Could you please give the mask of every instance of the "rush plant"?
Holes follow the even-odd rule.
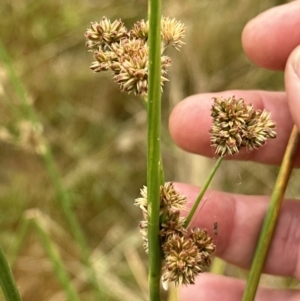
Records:
[[[205,229],[195,228],[190,229],[190,223],[212,179],[225,156],[231,156],[243,149],[250,151],[264,145],[268,139],[276,138],[275,125],[267,111],[257,110],[243,99],[234,96],[227,98],[213,98],[211,110],[212,124],[210,132],[211,136],[211,146],[215,149],[215,153],[218,158],[190,212],[185,217],[181,215],[186,208],[186,197],[177,192],[172,182],[165,182],[160,146],[161,134],[161,95],[171,60],[165,53],[168,46],[172,46],[178,50],[184,43],[185,26],[179,21],[168,17],[162,17],[160,1],[151,0],[149,4],[149,21],[141,20],[136,22],[131,29],[127,29],[121,19],[112,21],[105,16],[98,22],[92,22],[85,35],[87,40],[86,44],[88,51],[93,53],[95,59],[90,68],[95,72],[110,71],[121,90],[141,97],[145,106],[148,118],[147,127],[148,131],[147,138],[148,142],[147,157],[147,185],[141,189],[141,195],[135,201],[135,205],[142,209],[143,219],[140,223],[140,231],[142,235],[144,249],[148,253],[149,263],[149,295],[151,301],[160,301],[160,282],[166,287],[168,283],[172,283],[176,286],[194,284],[197,276],[208,268],[212,261],[211,256],[217,247]],[[284,190],[276,186],[275,190],[279,189],[282,195]],[[262,249],[267,250],[266,244]],[[260,249],[259,254],[264,253]],[[246,297],[246,300],[253,300]]]

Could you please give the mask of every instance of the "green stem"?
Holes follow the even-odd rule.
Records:
[[[160,301],[160,283],[162,260],[162,255],[159,237],[160,203],[160,187],[162,179],[160,179],[161,173],[161,152],[160,148],[161,118],[161,31],[160,27],[161,19],[161,0],[149,0],[148,12],[149,18],[149,79],[148,83],[149,87],[148,92],[148,151],[147,160],[148,214],[149,224],[148,231],[149,253],[149,288],[151,301]]]
[[[160,160],[159,164],[160,172],[160,184],[163,185],[164,185],[165,182],[164,171],[163,163],[161,153],[160,154]],[[145,108],[148,114],[148,98],[147,96],[143,96],[142,98]]]
[[[80,301],[80,299],[76,291],[73,286],[71,281],[64,267],[64,265],[60,257],[58,250],[49,237],[49,235],[44,229],[44,228],[37,219],[33,219],[34,224],[36,228],[45,250],[52,263],[55,272],[58,279],[63,287],[66,294],[67,300],[72,301]]]
[[[29,227],[29,223],[27,219],[21,218],[21,220],[18,225],[18,229],[15,232],[14,238],[10,247],[9,248],[8,252],[9,256],[9,261],[12,268],[13,268],[17,258],[17,256],[23,244],[28,233]]]
[[[19,99],[22,108],[22,112],[24,116],[34,124],[36,123],[37,119],[35,115],[27,101],[26,96],[26,91],[15,72],[9,56],[3,44],[0,39],[0,58],[2,61],[7,71],[8,76],[13,87]],[[13,108],[16,115],[16,111],[15,109],[13,105]]]
[[[223,156],[222,156],[218,158],[206,181],[202,187],[202,188],[187,217],[185,223],[185,228],[187,228],[190,224],[195,213],[209,185],[221,163],[223,159]]]
[[[48,173],[52,181],[56,191],[57,198],[60,202],[62,208],[67,221],[75,239],[81,247],[82,255],[82,259],[84,259],[88,256],[87,249],[87,243],[81,228],[76,217],[72,208],[72,203],[69,196],[68,192],[65,190],[61,181],[61,178],[56,166],[52,153],[48,146],[45,151],[41,154]]]
[[[269,208],[267,212],[255,252],[251,268],[242,301],[253,301],[255,297],[256,292],[262,271],[272,238],[279,215],[281,206],[286,188],[292,171],[300,140],[300,136],[296,126],[294,126],[291,133],[290,137],[282,162],[279,172],[271,198]]]
[[[71,203],[68,192],[66,191],[64,187],[50,147],[45,142],[44,150],[41,154],[48,173],[51,179],[56,192],[58,203],[61,206],[64,213],[70,229],[81,250],[81,259],[88,269],[89,280],[93,285],[96,291],[98,299],[103,297],[95,272],[89,260],[89,251],[85,237],[75,214],[71,207]],[[11,82],[17,94],[22,106],[22,111],[26,118],[34,125],[38,123],[38,117],[33,107],[27,101],[25,89],[20,80],[15,72],[8,54],[4,46],[0,40],[0,56],[8,73]]]
[[[0,248],[0,284],[4,294],[6,301],[22,301],[21,297],[16,286],[16,284],[14,280],[13,275],[6,259],[3,251],[1,245]]]
[[[83,263],[87,269],[88,277],[95,290],[97,294],[98,298],[103,298],[103,294],[99,286],[98,280],[89,258],[89,251],[87,242],[83,232],[81,228],[77,218],[72,208],[72,203],[69,196],[68,192],[64,188],[51,151],[49,147],[42,154],[43,159],[47,170],[56,190],[57,198],[59,200],[65,216],[69,226],[76,241],[79,244],[81,253],[81,259]]]

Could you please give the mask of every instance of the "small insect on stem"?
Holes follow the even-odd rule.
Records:
[[[216,235],[218,234],[218,224],[215,220],[213,228],[215,236]]]

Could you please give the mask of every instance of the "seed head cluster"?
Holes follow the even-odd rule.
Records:
[[[122,91],[132,92],[136,95],[146,96],[148,91],[148,63],[149,51],[148,38],[149,24],[143,20],[136,22],[131,30],[127,30],[123,23],[120,19],[112,22],[104,16],[100,22],[92,22],[90,27],[85,34],[88,51],[93,52],[95,60],[90,67],[94,72],[98,72],[110,70],[113,72],[113,78],[119,85]],[[184,38],[185,26],[180,22],[173,19],[162,17],[161,22],[162,52],[161,61],[161,87],[166,80],[167,69],[171,63],[171,59],[167,56],[163,55],[164,51],[169,44],[178,50],[183,44],[182,39]]]
[[[186,219],[180,215],[180,211],[186,209],[185,205],[187,200],[186,197],[178,193],[175,189],[173,183],[169,182],[160,187],[160,215],[161,219],[160,228],[160,237],[163,254],[163,272],[162,279],[164,283],[173,282],[176,286],[184,284],[195,284],[195,277],[203,271],[203,269],[211,264],[211,255],[215,249],[215,245],[205,229],[195,228],[189,231],[184,227]],[[141,190],[141,197],[135,200],[135,205],[141,208],[144,216],[144,220],[140,222],[140,230],[143,236],[144,248],[148,253],[148,223],[147,188],[144,186]]]
[[[223,156],[227,154],[232,155],[238,152],[243,148],[250,150],[256,149],[265,144],[267,139],[276,137],[275,127],[275,123],[271,120],[270,115],[267,111],[255,110],[251,104],[247,105],[242,98],[235,98],[234,96],[226,99],[221,97],[212,99],[214,100],[211,110],[211,115],[213,119],[213,123],[210,131],[211,135],[211,145],[216,148],[215,153],[218,155]]]

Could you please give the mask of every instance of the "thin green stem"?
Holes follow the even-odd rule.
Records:
[[[49,234],[45,230],[43,226],[37,219],[33,219],[33,221],[45,250],[53,266],[55,273],[63,288],[66,294],[67,300],[72,301],[81,301],[76,291],[73,286],[71,281],[64,267],[62,260],[56,247],[52,241],[49,237]]]
[[[89,259],[89,252],[87,243],[83,232],[75,214],[71,206],[71,201],[68,193],[62,183],[61,177],[55,162],[50,146],[45,143],[44,149],[41,153],[45,166],[55,189],[58,203],[61,206],[72,234],[79,245],[81,250],[81,259],[88,269],[89,278],[95,289],[98,299],[103,297],[95,272]],[[25,117],[35,125],[38,123],[38,118],[33,106],[28,103],[25,88],[15,72],[8,54],[4,46],[0,40],[0,56],[8,73],[9,77],[22,106],[22,112]]]
[[[190,224],[195,213],[206,191],[213,178],[223,159],[223,156],[222,156],[218,158],[209,175],[201,190],[188,215],[185,222],[185,227],[187,228]]]
[[[160,184],[163,185],[164,185],[165,181],[164,170],[162,158],[161,153],[160,156],[160,160],[159,164],[160,172]],[[145,108],[148,114],[148,98],[147,96],[143,96],[142,98]]]
[[[18,225],[18,227],[16,231],[15,232],[14,238],[10,247],[9,248],[8,252],[9,256],[9,261],[12,268],[13,268],[17,258],[17,256],[23,244],[28,233],[29,227],[29,223],[27,219],[22,218]]]
[[[99,298],[103,298],[102,292],[99,286],[98,280],[89,258],[89,251],[87,242],[83,232],[81,228],[77,218],[72,208],[72,203],[69,196],[68,192],[64,188],[51,151],[49,147],[42,154],[43,159],[49,175],[53,183],[56,190],[57,198],[59,200],[65,216],[67,220],[69,226],[76,241],[79,245],[81,250],[81,259],[87,269],[89,279],[95,290]]]
[[[0,41],[0,58],[2,61],[7,71],[8,76],[13,87],[19,99],[22,108],[22,112],[23,116],[29,120],[34,124],[38,121],[35,115],[27,101],[26,95],[26,91],[23,85],[15,72],[9,56],[1,40]],[[16,114],[16,110],[13,108],[15,112]]]
[[[6,301],[22,301],[21,297],[18,290],[11,270],[5,257],[2,247],[0,245],[0,284],[3,292],[6,299]]]
[[[161,120],[161,32],[160,26],[161,18],[161,0],[149,0],[148,8],[149,24],[149,79],[148,100],[147,104],[148,108],[148,149],[147,160],[148,214],[149,223],[148,230],[149,254],[149,288],[151,301],[160,301],[160,281],[162,261],[162,255],[159,237],[160,205],[160,186],[162,181],[161,176],[161,152],[160,148]]]
[[[272,238],[279,215],[281,206],[286,188],[292,171],[300,140],[300,136],[296,126],[294,126],[291,133],[290,137],[282,162],[271,198],[269,208],[267,212],[258,242],[255,252],[251,268],[242,301],[252,301],[254,300],[258,285]]]

